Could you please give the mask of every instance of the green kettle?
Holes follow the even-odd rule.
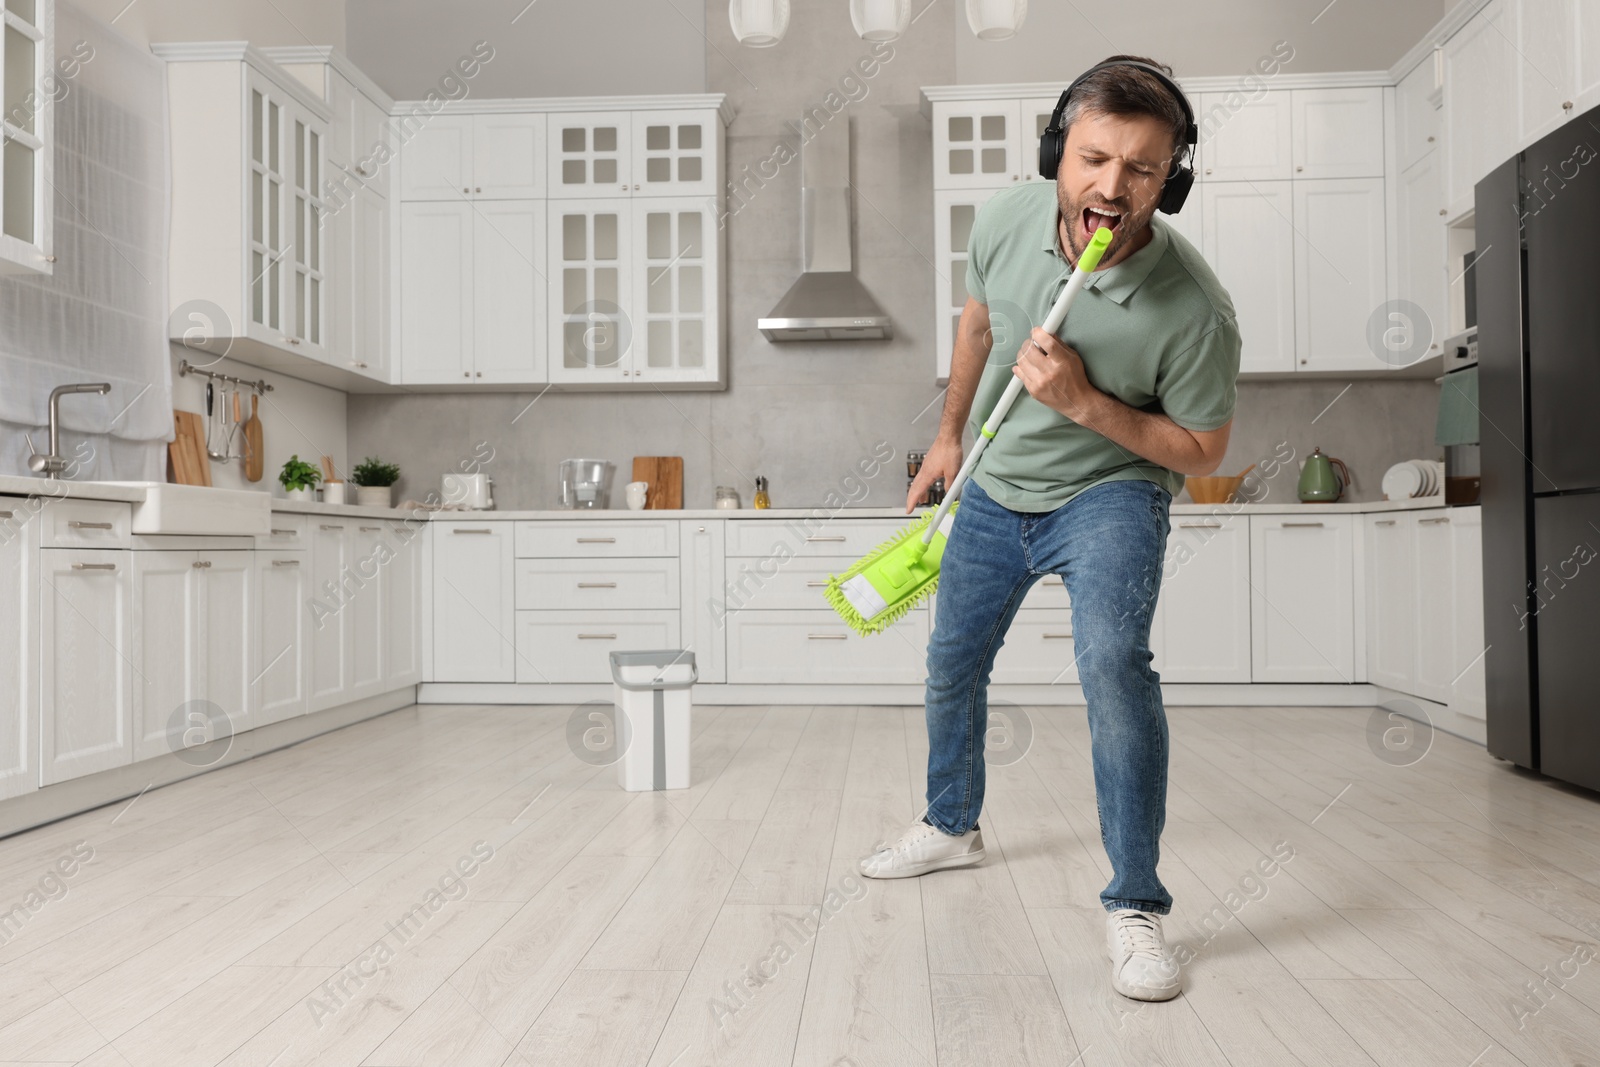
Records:
[[[1323,454],[1319,448],[1314,448],[1313,453],[1307,457],[1302,468],[1298,484],[1298,495],[1300,500],[1307,503],[1324,502],[1334,502],[1340,499],[1344,489],[1350,482],[1350,473],[1343,460]]]

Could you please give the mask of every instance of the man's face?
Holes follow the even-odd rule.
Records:
[[[1110,227],[1114,236],[1101,262],[1117,263],[1120,251],[1140,242],[1140,235],[1156,210],[1172,156],[1171,130],[1153,116],[1120,116],[1084,110],[1069,128],[1057,177],[1057,197],[1074,261],[1100,226]]]

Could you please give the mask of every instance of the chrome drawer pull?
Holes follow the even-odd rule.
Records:
[[[111,530],[115,527],[109,522],[91,522],[76,520],[70,520],[68,524],[69,528],[78,529]]]
[[[616,588],[618,583],[614,582],[577,582],[578,588]]]
[[[1450,523],[1449,516],[1442,516],[1440,517],[1422,518],[1417,520],[1419,525],[1424,524]]]
[[[212,567],[212,561],[199,560],[192,563],[192,567],[195,569],[207,569]]]
[[[587,543],[615,543],[616,537],[579,537],[575,540],[580,544]]]
[[[342,524],[319,524],[321,530],[330,531],[343,530],[344,528]]]
[[[1055,633],[1047,632],[1042,634],[1042,637],[1046,639],[1068,639],[1073,636],[1071,632],[1061,633]]]
[[[581,633],[577,635],[580,640],[587,639],[616,639],[618,635],[614,633],[602,634],[595,634]]]
[[[72,570],[97,570],[114,571],[117,569],[116,564],[108,563],[80,563],[72,563]]]
[[[381,532],[384,528],[380,526],[360,526],[359,529],[362,532]]]
[[[272,561],[272,567],[297,567],[301,564],[299,560],[288,560],[281,559]]]
[[[815,535],[805,537],[807,542],[843,542],[847,540],[846,536],[842,535],[829,535],[825,536]]]
[[[489,528],[473,528],[469,529],[457,528],[452,530],[453,534],[461,535],[466,534],[480,534],[487,535],[493,532]]]
[[[1387,519],[1383,520],[1375,520],[1374,525],[1379,526],[1390,526],[1395,525],[1396,520],[1392,519]]]
[[[1324,523],[1320,522],[1285,522],[1281,523],[1282,528],[1297,527],[1323,527]]]
[[[829,633],[819,634],[813,633],[808,635],[808,640],[845,640],[848,635],[835,633]]]
[[[4,519],[8,520],[14,517],[13,511],[0,511],[0,519]]]
[[[827,581],[811,580],[807,582],[807,587],[825,587],[829,584]]]
[[[1221,528],[1222,524],[1213,522],[1183,522],[1179,524],[1180,528]]]
[[[275,528],[271,530],[271,536],[293,536],[297,531],[290,529],[277,529]]]

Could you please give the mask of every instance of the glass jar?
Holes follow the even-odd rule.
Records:
[[[741,505],[738,493],[735,488],[726,486],[718,486],[715,490],[715,508],[720,509],[739,509]]]

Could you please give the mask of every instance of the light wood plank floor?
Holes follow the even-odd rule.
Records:
[[[0,1063],[136,1067],[491,1067],[533,1065],[900,1067],[1005,1064],[1459,1067],[1600,1063],[1600,799],[1494,762],[1481,748],[1441,733],[1414,764],[1394,767],[1368,749],[1366,709],[1169,708],[1173,754],[1161,873],[1177,901],[1167,934],[1194,954],[1180,999],[1142,1006],[1109,990],[1098,895],[1110,872],[1099,838],[1083,709],[1024,709],[1034,737],[1020,760],[990,767],[983,866],[888,883],[855,878],[855,859],[922,811],[926,742],[920,708],[704,707],[696,710],[692,789],[632,795],[566,749],[567,708],[412,707],[264,757],[0,841]]]

